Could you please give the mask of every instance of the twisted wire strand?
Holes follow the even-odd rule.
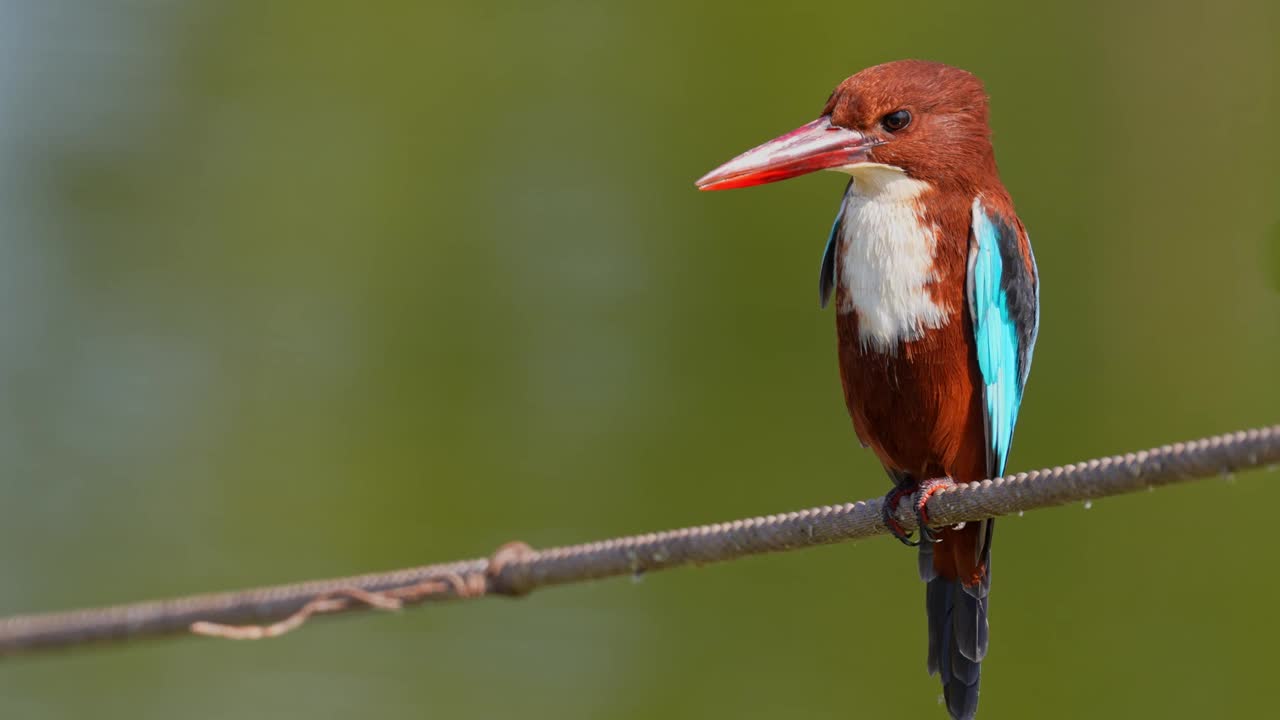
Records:
[[[541,587],[729,560],[742,557],[865,538],[888,533],[881,519],[881,499],[870,500],[542,550],[513,542],[489,557],[341,578],[93,609],[0,618],[0,655],[176,633],[192,633],[236,639],[272,637],[297,628],[311,616],[361,609],[395,609],[416,603],[497,595],[519,596]],[[1280,463],[1280,424],[947,488],[933,495],[927,504],[930,519],[940,526],[1115,495]],[[895,510],[896,519],[910,531],[917,525],[906,501]]]

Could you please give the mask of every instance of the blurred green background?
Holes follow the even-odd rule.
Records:
[[[839,397],[832,316],[816,308],[818,258],[845,181],[830,173],[739,193],[697,194],[692,180],[742,150],[814,117],[834,84],[864,66],[907,56],[949,61],[986,79],[1002,174],[1035,241],[1043,282],[1043,327],[1010,468],[1019,471],[1280,420],[1280,170],[1280,6],[1270,0],[1164,3],[692,3],[13,2],[0,3],[0,613],[52,610],[357,572],[486,554],[505,540],[558,544],[881,495],[887,482],[870,453],[859,448]],[[881,540],[542,592],[519,602],[494,601],[314,623],[304,631],[262,644],[181,639],[0,662],[2,718],[464,717],[599,718],[946,717],[925,666],[923,595],[910,550]],[[1276,574],[1270,567],[1280,475],[1261,472],[1001,521],[983,718],[1259,716],[1274,704]]]

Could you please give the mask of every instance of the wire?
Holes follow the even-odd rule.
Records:
[[[505,545],[489,557],[350,577],[85,610],[14,616],[0,620],[0,656],[107,641],[128,641],[165,634],[190,633],[234,639],[272,638],[300,627],[312,616],[362,609],[394,610],[411,604],[497,595],[518,596],[543,587],[622,575],[633,575],[686,565],[720,562],[753,555],[841,542],[888,533],[881,519],[881,499],[866,501],[536,551],[518,542]],[[947,488],[929,498],[928,513],[932,523],[941,526],[1115,495],[1280,463],[1280,424],[1146,450]],[[894,514],[906,530],[914,530],[917,522],[905,501]]]

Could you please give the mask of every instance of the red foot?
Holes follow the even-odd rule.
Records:
[[[937,492],[955,485],[954,481],[948,477],[942,477],[925,480],[921,482],[914,497],[915,513],[918,521],[922,541],[933,542],[938,542],[935,533],[929,528],[930,522],[926,507],[929,498]]]
[[[907,481],[899,484],[886,494],[882,503],[882,520],[891,535],[907,546],[915,546],[920,543],[912,539],[910,534],[895,517],[895,513],[902,498],[914,493],[914,483]]]

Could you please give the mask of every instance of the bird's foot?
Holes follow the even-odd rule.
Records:
[[[956,485],[950,477],[944,477],[928,479],[920,482],[913,497],[914,510],[918,523],[921,541],[926,542],[938,542],[937,536],[930,528],[930,521],[927,510],[927,502],[934,493]]]
[[[905,480],[898,484],[886,494],[882,503],[882,521],[892,536],[907,546],[916,546],[920,543],[912,538],[911,533],[906,530],[896,518],[895,514],[901,500],[905,497],[913,495],[915,491],[915,483],[910,480]]]

